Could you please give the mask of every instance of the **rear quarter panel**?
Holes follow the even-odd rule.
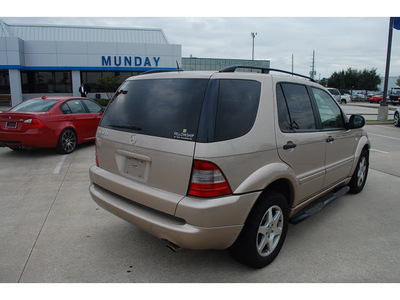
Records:
[[[246,134],[240,137],[230,140],[211,143],[196,143],[195,159],[199,159],[211,161],[217,164],[221,169],[228,181],[231,188],[234,193],[244,193],[264,188],[268,179],[257,176],[258,170],[272,163],[280,162],[276,147],[275,138],[275,113],[272,83],[270,75],[262,76],[263,77],[240,73],[240,79],[245,79],[261,81],[262,85],[259,106],[255,122],[252,129]],[[234,78],[231,74],[218,74],[212,79]]]

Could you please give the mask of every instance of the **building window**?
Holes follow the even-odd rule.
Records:
[[[72,86],[71,71],[21,71],[22,91],[24,93],[72,93]]]
[[[109,74],[120,77],[123,81],[129,77],[132,76],[140,74],[140,72],[136,72],[126,71],[122,72],[118,71],[82,71],[81,74],[81,79],[87,88],[88,92],[94,93],[98,93],[103,92],[99,86],[97,81],[98,79],[99,78]]]
[[[0,94],[10,94],[10,89],[9,74],[8,70],[0,70]]]

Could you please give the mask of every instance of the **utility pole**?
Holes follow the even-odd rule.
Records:
[[[315,68],[315,50],[313,50],[313,53],[312,66],[311,65],[312,69],[310,73],[310,76],[313,80],[314,78],[315,73],[316,75]]]
[[[292,53],[292,73],[294,73],[294,56]]]
[[[252,60],[254,60],[254,44],[255,36],[258,34],[255,32],[251,32],[252,40]]]

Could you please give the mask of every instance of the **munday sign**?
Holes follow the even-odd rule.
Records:
[[[102,56],[101,60],[102,62],[102,66],[114,66],[133,67],[131,66],[138,67],[158,67],[160,59],[160,57],[154,57],[128,56]]]

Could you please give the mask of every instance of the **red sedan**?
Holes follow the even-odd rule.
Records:
[[[57,148],[58,151],[65,154],[73,152],[78,144],[95,140],[97,127],[102,115],[104,109],[98,104],[92,100],[87,98],[73,97],[48,97],[44,96],[41,98],[36,98],[25,101],[12,108],[9,112],[0,113],[0,146],[6,146],[14,150],[29,148]]]
[[[373,95],[375,96],[370,96],[369,98],[369,102],[372,103],[378,103],[382,102],[383,98],[383,95]],[[389,100],[389,97],[387,97],[387,100]]]

